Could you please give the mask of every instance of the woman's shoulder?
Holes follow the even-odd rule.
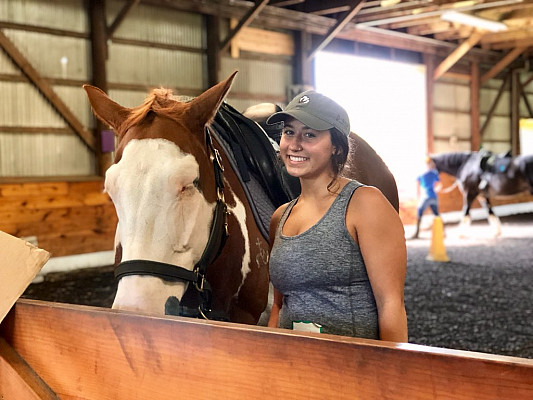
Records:
[[[364,212],[369,211],[375,211],[378,209],[392,207],[387,199],[381,191],[381,190],[376,187],[367,185],[360,184],[354,192],[350,200],[349,207],[351,209],[357,209]]]
[[[274,212],[271,218],[272,219],[276,218],[279,220],[281,217],[283,213],[291,203],[292,202],[288,202],[278,207]]]
[[[292,202],[289,202],[282,205],[275,210],[271,218],[270,223],[269,233],[270,239],[271,246],[274,240],[275,232],[277,228],[282,216],[284,212],[291,203]]]

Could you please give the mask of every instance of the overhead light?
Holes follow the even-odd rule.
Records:
[[[401,0],[381,0],[380,3],[380,7],[387,7],[395,5],[399,3],[400,3]]]
[[[446,21],[459,23],[486,30],[493,32],[503,31],[508,29],[507,25],[501,22],[494,21],[470,15],[462,13],[455,11],[446,11],[441,15],[441,19]]]

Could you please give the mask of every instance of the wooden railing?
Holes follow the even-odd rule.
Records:
[[[421,346],[333,336],[180,318],[159,318],[90,307],[24,300],[19,300],[0,326],[0,336],[5,342],[0,348],[0,376],[22,376],[16,371],[34,371],[36,376],[26,379],[10,379],[11,385],[0,385],[0,399],[40,398],[20,394],[34,392],[41,381],[40,393],[46,398],[85,399],[302,399],[533,399],[533,360]],[[14,353],[20,357],[19,362],[12,362]],[[19,367],[26,362],[27,369]]]

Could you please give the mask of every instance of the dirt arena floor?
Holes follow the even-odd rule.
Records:
[[[409,329],[409,342],[418,344],[533,359],[533,214],[523,214],[502,218],[502,235],[494,239],[491,229],[486,221],[474,222],[468,232],[468,237],[461,236],[456,224],[446,224],[444,246],[449,262],[426,261],[431,239],[431,230],[422,230],[420,239],[408,240],[408,264],[405,291],[405,297]],[[116,289],[111,266],[64,273],[48,274],[44,282],[30,285],[22,297],[52,301],[107,307],[111,306]],[[407,237],[412,233],[413,226],[406,226]]]

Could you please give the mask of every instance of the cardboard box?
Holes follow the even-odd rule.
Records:
[[[22,295],[25,290],[50,257],[50,253],[33,245],[30,243],[0,231],[0,322],[2,321],[18,298]]]

